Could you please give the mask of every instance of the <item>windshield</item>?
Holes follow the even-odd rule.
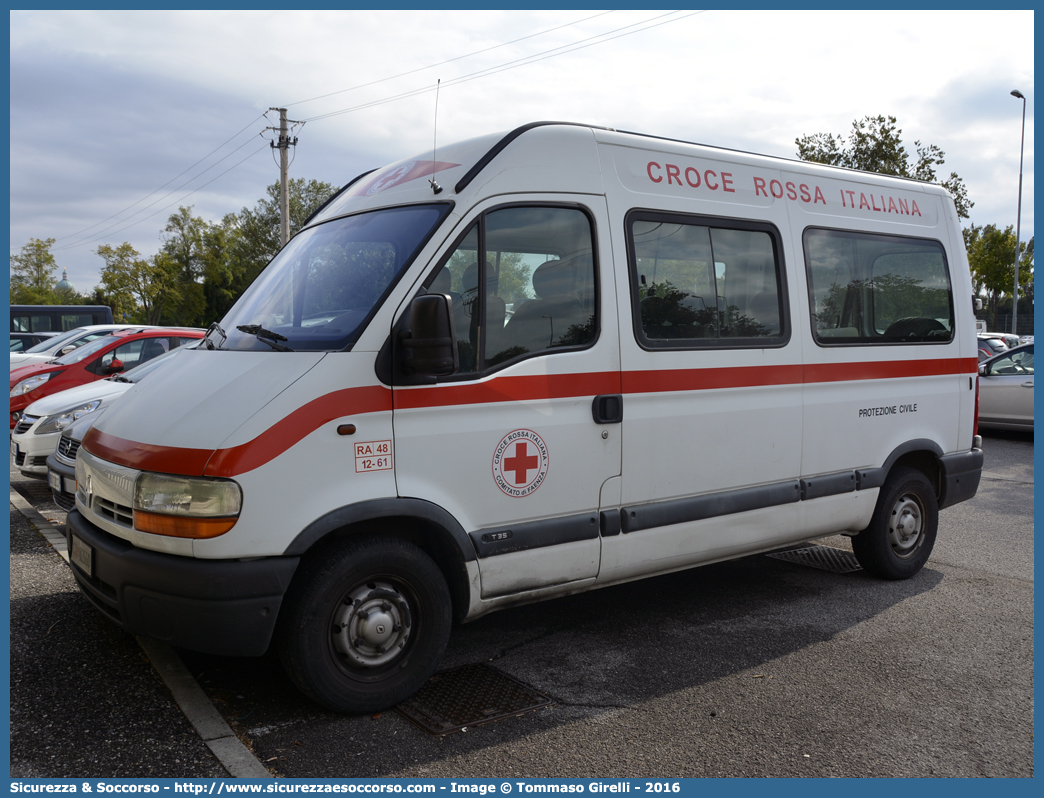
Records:
[[[91,356],[103,348],[111,344],[113,340],[111,335],[105,335],[79,347],[51,362],[53,362],[64,365],[71,365],[81,361]]]
[[[69,341],[87,332],[84,328],[75,328],[66,332],[46,339],[28,349],[24,350],[24,354],[34,354],[54,351]]]
[[[227,337],[223,342],[220,333],[212,332],[207,338],[222,349],[317,351],[339,351],[355,342],[368,320],[449,210],[450,204],[440,203],[384,209],[333,220],[300,233],[281,251],[219,324]]]

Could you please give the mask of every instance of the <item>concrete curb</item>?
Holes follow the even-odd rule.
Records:
[[[172,648],[168,645],[159,641],[136,637],[137,641],[148,657],[150,662],[170,691],[178,707],[230,776],[234,778],[275,778],[233,732]],[[11,503],[41,534],[44,538],[68,564],[69,558],[66,536],[12,488],[9,495]]]

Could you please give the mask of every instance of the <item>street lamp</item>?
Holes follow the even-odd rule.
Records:
[[[1022,125],[1022,138],[1020,144],[1020,159],[1018,205],[1016,232],[1015,270],[1012,315],[1012,334],[1017,334],[1017,308],[1019,285],[1019,266],[1020,244],[1021,201],[1022,185],[1023,159],[1026,101],[1025,96],[1017,89],[1009,93],[1023,102]]]

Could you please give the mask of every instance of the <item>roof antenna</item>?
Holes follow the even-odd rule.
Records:
[[[441,83],[441,78],[437,83],[436,93],[435,114],[435,118],[433,128],[433,147],[432,170],[432,176],[429,181],[434,194],[439,194],[444,189],[435,181],[436,161],[437,135],[437,111],[439,90]]]

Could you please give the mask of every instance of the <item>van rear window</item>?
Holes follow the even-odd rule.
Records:
[[[954,339],[954,313],[952,291],[943,246],[937,241],[837,230],[807,229],[803,237],[811,307],[813,336],[819,345],[948,343]]]

